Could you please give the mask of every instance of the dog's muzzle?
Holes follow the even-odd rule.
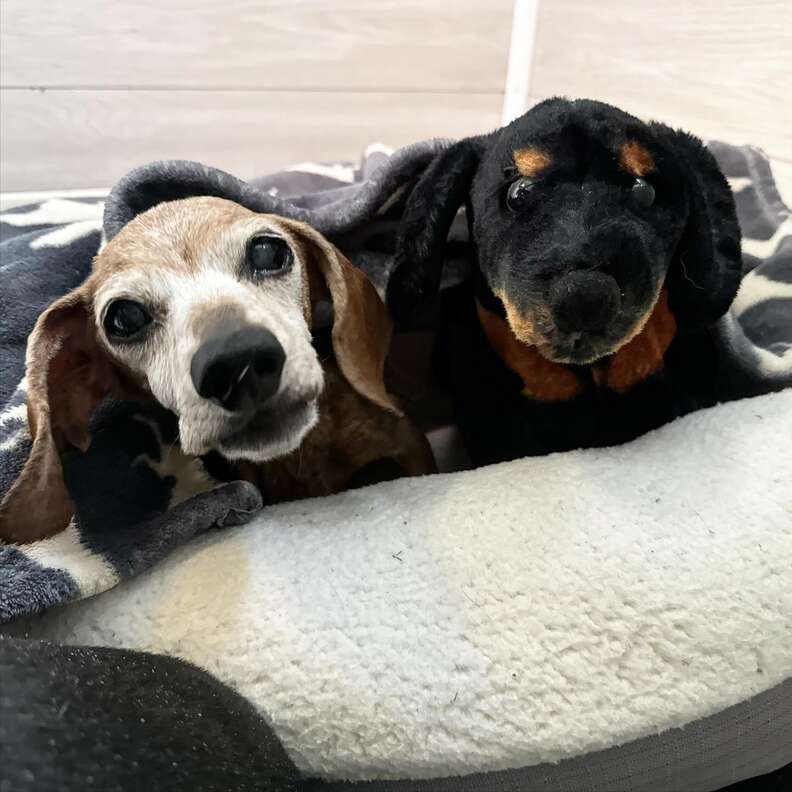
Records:
[[[554,321],[561,332],[602,332],[617,314],[621,306],[620,288],[614,278],[604,273],[591,271],[576,271],[559,278],[550,289],[550,305]]]
[[[286,355],[282,346],[273,333],[263,327],[246,327],[229,333],[212,337],[201,345],[192,358],[190,372],[193,385],[200,396],[231,412],[251,412],[260,407],[278,391]]]

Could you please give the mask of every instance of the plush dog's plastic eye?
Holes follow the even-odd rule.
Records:
[[[292,252],[287,244],[282,238],[273,236],[259,235],[251,239],[247,251],[247,260],[252,271],[257,274],[272,274],[284,271],[292,265]]]
[[[125,299],[120,299],[111,303],[106,311],[103,324],[108,337],[119,339],[130,339],[138,334],[152,321],[152,317],[140,303]]]
[[[523,177],[513,182],[508,189],[506,200],[509,209],[514,212],[521,212],[527,207],[530,194],[534,186],[534,182],[527,178]]]
[[[655,197],[655,191],[653,186],[648,182],[641,178],[636,178],[631,189],[631,192],[634,198],[643,206],[648,207],[653,204]]]

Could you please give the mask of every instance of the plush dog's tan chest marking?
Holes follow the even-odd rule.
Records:
[[[566,401],[575,397],[581,392],[582,386],[574,372],[564,365],[549,361],[541,355],[537,349],[518,340],[507,321],[477,304],[478,317],[485,334],[493,348],[504,363],[512,370],[519,375],[523,383],[522,395],[540,401]]]
[[[477,304],[478,317],[482,328],[492,348],[509,368],[520,376],[523,383],[523,395],[534,400],[547,402],[566,401],[578,396],[583,390],[583,384],[575,372],[568,366],[550,361],[543,357],[536,347],[517,337],[509,322]],[[622,395],[660,370],[666,353],[676,333],[676,320],[669,307],[667,290],[664,286],[641,331],[635,337],[615,353],[590,366],[593,382],[600,387]]]
[[[615,353],[607,358],[603,363],[592,365],[592,373],[594,380],[598,385],[619,393],[624,393],[648,378],[662,367],[665,355],[676,333],[676,320],[669,307],[667,290],[664,286],[653,309],[641,332]]]
[[[533,178],[548,167],[552,162],[552,158],[546,153],[536,148],[531,147],[513,150],[513,159],[518,172],[523,176],[529,178]]]
[[[621,147],[619,163],[622,169],[637,177],[643,177],[656,170],[655,162],[650,152],[636,141],[629,141]]]

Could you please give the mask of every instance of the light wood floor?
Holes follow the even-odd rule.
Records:
[[[792,0],[596,0],[518,0],[520,25],[512,38],[513,0],[478,2],[459,0],[167,0],[0,0],[0,192],[92,188],[111,184],[131,167],[158,158],[194,158],[247,177],[302,160],[354,159],[373,140],[395,146],[431,136],[456,137],[497,127],[501,121],[504,90],[523,95],[525,105],[550,95],[588,96],[613,102],[641,116],[658,118],[708,137],[759,144],[776,157],[792,162]]]

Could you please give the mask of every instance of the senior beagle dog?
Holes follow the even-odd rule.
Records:
[[[391,339],[391,321],[372,284],[334,246],[308,225],[280,217],[256,214],[235,203],[215,197],[198,197],[160,204],[132,220],[99,252],[88,280],[44,311],[30,336],[27,351],[27,405],[32,447],[26,466],[0,506],[0,539],[27,543],[65,528],[75,510],[64,481],[60,456],[67,448],[87,449],[90,443],[89,418],[104,397],[157,403],[177,416],[180,449],[186,457],[221,456],[231,476],[256,482],[268,502],[333,493],[358,482],[369,483],[365,470],[389,459],[378,475],[431,473],[435,468],[430,445],[384,387],[383,370]]]
[[[406,323],[438,293],[448,230],[460,206],[467,206],[473,278],[444,296],[438,358],[455,402],[458,422],[473,460],[484,463],[580,447],[608,445],[626,441],[687,411],[715,403],[719,390],[714,325],[734,300],[741,278],[740,233],[732,193],[713,156],[696,137],[658,123],[646,123],[612,106],[597,101],[554,99],[542,102],[503,129],[455,143],[435,158],[407,197],[386,301],[396,319]]]

